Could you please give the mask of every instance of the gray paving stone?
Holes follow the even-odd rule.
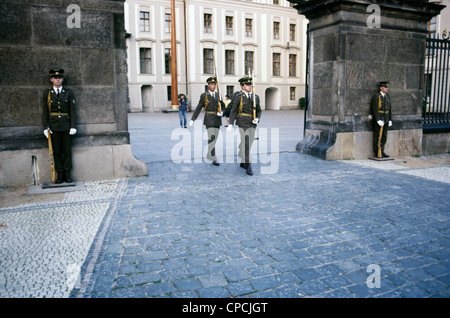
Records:
[[[254,292],[255,291],[253,287],[247,281],[243,281],[241,282],[231,283],[226,286],[231,295],[231,296],[236,297],[246,295]]]
[[[275,174],[262,174],[259,161],[254,164],[254,176],[250,177],[236,163],[222,163],[218,168],[204,162],[178,164],[171,161],[170,151],[175,142],[169,139],[172,131],[168,117],[154,114],[130,114],[130,132],[132,148],[137,158],[148,164],[149,176],[87,183],[84,190],[67,193],[62,201],[27,205],[0,210],[0,238],[0,297],[235,297],[267,298],[326,297],[450,297],[450,221],[448,197],[450,184],[407,173],[405,169],[362,161],[324,161],[294,152],[293,136],[285,136],[280,140],[279,169]],[[368,288],[368,265],[378,265],[381,270],[381,288]],[[281,128],[280,123],[297,112],[266,112],[271,124]],[[155,119],[164,127],[158,133],[158,140],[151,140],[146,136]],[[78,266],[79,282],[67,284],[70,272],[65,269],[72,263]],[[29,227],[15,234],[11,230],[19,229],[12,220],[31,217]],[[49,213],[54,213],[59,225],[68,231],[64,235],[49,225]],[[31,238],[25,243],[25,230],[47,237],[45,241]],[[54,248],[62,237],[68,238],[62,250]],[[386,189],[381,189],[376,182],[389,179]],[[44,268],[65,273],[57,277]],[[34,255],[30,252],[37,246],[42,253]],[[68,256],[78,254],[78,259],[71,261]],[[152,146],[159,147],[153,157]],[[65,261],[56,262],[56,256]]]

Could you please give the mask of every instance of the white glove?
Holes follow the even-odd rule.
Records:
[[[232,127],[234,126],[231,124],[230,123],[226,129],[227,132],[230,132],[234,129]]]
[[[389,121],[388,124],[390,128],[392,125],[392,121]]]
[[[75,128],[71,128],[69,132],[70,135],[72,135],[76,134],[77,130]]]
[[[43,132],[47,139],[48,139],[48,132],[49,130],[51,134],[53,132],[49,129],[45,129],[47,130],[43,130],[45,131]]]
[[[223,112],[217,112],[217,116],[222,117],[223,116]]]
[[[195,121],[191,120],[190,119],[189,126],[193,126],[194,122]]]
[[[252,122],[253,124],[257,124],[259,121],[258,117],[257,119],[256,117]]]
[[[384,122],[382,120],[378,120],[380,121],[377,121],[378,125],[382,127],[383,125],[384,127]]]

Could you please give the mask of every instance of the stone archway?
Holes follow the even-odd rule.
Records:
[[[281,96],[279,88],[274,87],[270,87],[266,89],[265,94],[265,109],[268,110],[279,110],[280,108],[280,100]]]

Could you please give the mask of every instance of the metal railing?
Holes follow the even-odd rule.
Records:
[[[449,39],[444,37],[443,39],[438,39],[428,38],[426,44],[425,79],[425,87],[423,99],[423,128],[424,132],[450,131],[450,81],[449,77],[450,67],[450,43]]]

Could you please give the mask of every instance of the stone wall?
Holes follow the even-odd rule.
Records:
[[[295,7],[310,20],[310,37],[311,41],[309,99],[305,139],[297,145],[300,151],[313,154],[325,159],[339,159],[366,158],[374,155],[372,148],[372,122],[370,114],[370,102],[372,95],[378,93],[378,81],[391,81],[389,92],[392,103],[393,125],[390,130],[385,152],[398,156],[422,153],[422,139],[421,101],[423,94],[423,80],[427,23],[431,17],[439,12],[442,6],[434,4],[405,1],[345,1],[333,0],[315,1],[294,1],[299,4]],[[380,9],[380,27],[368,27],[368,18],[373,11],[367,11],[370,4],[376,4]]]
[[[23,0],[10,0],[0,2],[0,60],[0,114],[0,186],[38,184],[50,180],[48,147],[41,122],[44,90],[51,85],[47,71],[52,68],[64,68],[66,76],[63,83],[74,91],[77,102],[77,133],[73,139],[74,164],[73,175],[77,181],[101,178],[145,174],[146,166],[132,157],[127,123],[127,72],[123,4],[124,0],[108,1]],[[76,2],[76,8],[68,7]]]
[[[450,132],[443,132],[441,133],[428,133],[423,135],[422,150],[422,154],[427,155],[439,154],[446,153],[450,153]]]

